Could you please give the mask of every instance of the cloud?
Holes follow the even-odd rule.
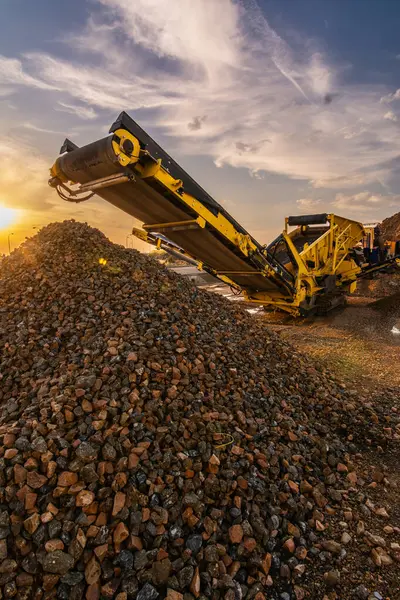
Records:
[[[305,212],[312,211],[316,209],[319,209],[320,204],[321,206],[322,200],[320,199],[306,198],[302,198],[295,201],[298,206],[300,211]]]
[[[0,55],[0,86],[6,86],[5,90],[11,90],[10,85],[20,85],[38,88],[44,90],[53,90],[57,89],[50,83],[47,83],[26,73],[23,68],[20,60],[14,58],[10,58]]]
[[[393,195],[371,194],[368,190],[354,194],[347,194],[341,193],[337,194],[332,204],[334,208],[344,212],[342,214],[353,214],[359,215],[359,219],[364,215],[371,216],[372,213],[377,216],[380,211],[391,209],[391,213],[400,207],[400,195]]]
[[[22,139],[3,137],[0,141],[0,204],[20,209],[26,209],[30,211],[41,210],[50,210],[54,204],[51,202],[52,192],[47,184],[49,169],[49,165],[44,156],[39,153],[32,146]],[[23,169],[21,165],[21,157],[23,157]]]
[[[253,174],[272,172],[297,180],[311,181],[314,187],[338,189],[365,186],[374,181],[387,181],[391,175],[390,161],[400,155],[400,140],[391,118],[382,118],[382,103],[394,101],[400,92],[391,93],[385,86],[353,84],[341,77],[344,66],[334,64],[313,40],[281,36],[271,26],[255,0],[205,2],[201,0],[135,0],[99,0],[84,30],[65,40],[74,48],[74,58],[68,61],[52,54],[32,52],[8,65],[8,86],[17,80],[27,86],[58,91],[56,110],[67,110],[80,118],[89,119],[101,110],[141,112],[151,125],[152,135],[169,135],[181,154],[211,156],[217,166],[227,165],[247,169]]]
[[[397,122],[398,118],[397,117],[393,111],[389,111],[384,115],[384,119],[394,121],[392,122]]]
[[[197,116],[193,117],[192,121],[188,123],[188,128],[192,131],[196,131],[200,130],[203,124],[207,117],[205,115],[203,116]]]
[[[3,86],[2,87],[0,82],[0,98],[3,98],[11,95],[15,92],[15,88]]]
[[[63,132],[46,128],[43,128],[29,122],[25,122],[21,124],[21,128],[22,127],[26,129],[40,133],[52,134],[59,135],[63,135]]]
[[[90,120],[94,119],[98,116],[96,112],[92,107],[88,106],[82,106],[74,104],[69,104],[65,102],[59,101],[57,106],[55,108],[56,111],[65,112],[75,115],[80,118],[86,120]]]
[[[393,93],[390,93],[385,95],[381,97],[380,102],[383,103],[391,103],[395,101],[400,100],[400,88]]]

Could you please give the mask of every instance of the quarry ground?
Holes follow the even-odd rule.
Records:
[[[277,332],[297,349],[320,361],[340,377],[349,390],[354,390],[355,398],[361,395],[371,398],[371,403],[386,403],[389,410],[400,412],[400,334],[393,333],[393,328],[400,330],[400,294],[379,296],[375,283],[362,282],[357,296],[348,297],[347,307],[334,310],[330,314],[306,319],[296,319],[281,313],[267,312],[251,305],[245,306],[256,318],[266,321],[271,329]],[[341,593],[320,597],[325,600],[363,598],[363,585],[366,598],[384,598],[388,600],[400,600],[400,574],[397,567],[382,571],[371,571],[369,565],[360,559],[360,553],[349,550],[350,565],[353,562],[353,571],[349,570],[346,582],[342,581]],[[390,523],[396,524],[400,523],[400,472],[398,466],[400,459],[400,444],[395,444],[389,448],[365,450],[360,454],[357,472],[367,481],[371,481],[371,472],[386,472],[389,485],[369,490],[374,502],[386,507],[391,516]],[[198,278],[192,267],[181,267],[175,270],[187,276],[193,276],[193,282],[203,288],[224,295],[234,302],[242,302],[242,297],[233,295],[230,289],[205,275],[205,281]],[[369,522],[369,526],[377,535],[382,534],[382,527],[388,523]],[[385,287],[380,281],[378,288],[388,294],[392,286]]]
[[[349,297],[347,307],[333,312],[327,316],[298,321],[267,313],[263,316],[274,330],[278,331],[297,348],[325,362],[332,368],[351,386],[368,387],[372,390],[378,390],[388,386],[393,387],[400,386],[400,336],[391,332],[400,319],[400,296],[395,296],[377,300],[364,297]]]
[[[362,282],[357,296],[348,297],[346,307],[334,310],[326,315],[303,319],[296,319],[279,312],[266,312],[262,309],[248,305],[248,309],[255,317],[265,320],[271,329],[278,332],[296,348],[323,362],[343,379],[348,387],[365,388],[375,392],[387,387],[400,389],[400,335],[392,332],[393,328],[400,330],[400,293],[379,297],[379,291],[383,289],[381,284],[377,292],[376,282]],[[196,268],[187,266],[174,269],[181,274],[192,278],[199,287],[224,295],[234,302],[242,302],[241,296],[235,296],[228,287],[207,275],[199,277]],[[391,280],[387,279],[386,293],[391,292]],[[380,284],[385,281],[382,277]]]

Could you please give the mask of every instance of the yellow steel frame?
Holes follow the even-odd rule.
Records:
[[[331,214],[328,216],[329,230],[300,252],[294,246],[292,233],[288,232],[287,218],[283,236],[293,255],[296,265],[295,293],[291,297],[279,291],[265,292],[251,292],[239,286],[227,276],[234,273],[220,273],[199,262],[198,269],[204,268],[232,287],[240,289],[247,301],[278,308],[297,316],[307,298],[311,299],[323,289],[316,279],[327,275],[339,275],[338,288],[345,284],[354,287],[356,275],[361,271],[354,261],[347,259],[349,250],[363,235],[362,224]],[[147,162],[144,167],[138,159],[146,155],[146,151],[140,150],[139,140],[125,129],[120,129],[114,132],[121,142],[113,141],[113,147],[117,158],[122,166],[132,165],[142,178],[154,178],[177,197],[180,201],[198,214],[197,221],[202,228],[208,223],[233,244],[247,257],[258,249],[250,236],[240,233],[222,213],[215,215],[194,197],[181,190],[183,186],[182,180],[173,178],[163,166],[161,160]],[[132,142],[134,150],[132,156],[125,155],[122,144],[127,138]],[[273,279],[275,275],[273,268],[267,267],[260,274]],[[306,265],[308,260],[313,260],[315,267],[311,268]]]
[[[187,252],[187,256],[197,260],[199,269],[203,268],[234,288],[240,289],[248,301],[284,310],[294,315],[300,314],[303,306],[311,305],[316,296],[323,289],[317,280],[327,275],[337,275],[337,286],[354,288],[356,276],[361,270],[348,256],[350,248],[362,238],[364,231],[360,223],[330,214],[328,218],[329,226],[328,230],[312,243],[304,246],[302,251],[298,251],[294,243],[294,238],[297,230],[289,232],[287,218],[284,232],[282,236],[291,252],[295,264],[291,267],[295,278],[294,291],[292,295],[280,291],[262,292],[253,292],[240,286],[228,277],[235,272],[217,272]],[[143,179],[152,178],[176,197],[181,202],[197,214],[197,218],[189,222],[203,228],[208,224],[214,228],[241,252],[245,258],[255,253],[260,253],[260,248],[249,235],[241,233],[221,212],[215,214],[193,196],[185,192],[182,180],[176,179],[163,167],[161,159],[156,160],[145,150],[141,149],[139,140],[127,130],[122,128],[115,131],[112,145],[116,160],[123,167],[133,167],[137,175]],[[147,232],[152,229],[180,226],[183,222],[145,225],[145,231],[135,230],[134,234],[141,239],[153,243],[148,236]],[[267,264],[259,273],[269,279],[276,280],[276,271]],[[127,139],[133,144],[132,154],[125,153],[123,145]],[[63,179],[56,162],[51,171],[53,177]],[[149,160],[139,161],[147,156]]]

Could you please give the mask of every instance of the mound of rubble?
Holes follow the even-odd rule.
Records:
[[[358,495],[356,467],[349,453],[357,450],[352,440],[378,443],[382,448],[393,433],[390,420],[369,405],[359,412],[355,395],[348,392],[327,372],[317,368],[241,308],[216,295],[197,291],[191,284],[146,255],[111,244],[99,230],[73,221],[49,225],[0,264],[0,585],[4,598],[69,600],[109,598],[147,600],[303,599],[311,588],[312,598],[323,597],[324,590],[336,597],[350,535],[334,538],[328,522],[337,515],[356,528],[367,511],[364,494]],[[360,530],[371,567],[394,562],[398,556],[379,536]]]
[[[380,225],[380,229],[381,235],[384,241],[388,240],[393,241],[400,240],[400,212],[399,212],[385,219],[384,219]]]

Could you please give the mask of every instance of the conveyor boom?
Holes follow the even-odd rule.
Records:
[[[134,232],[140,238],[159,246],[163,239],[164,247],[196,263],[201,268],[242,292],[247,300],[266,306],[285,310],[295,315],[308,313],[316,307],[321,298],[325,307],[328,297],[353,290],[361,270],[351,256],[351,249],[362,237],[364,232],[362,224],[331,214],[296,216],[287,218],[285,231],[269,246],[261,245],[220,205],[199,185],[126,113],[122,112],[110,129],[110,135],[80,148],[68,139],[63,144],[60,156],[52,166],[50,183],[63,199],[73,202],[81,202],[96,194],[143,223],[142,233]],[[295,226],[294,231],[288,231],[288,226]]]

